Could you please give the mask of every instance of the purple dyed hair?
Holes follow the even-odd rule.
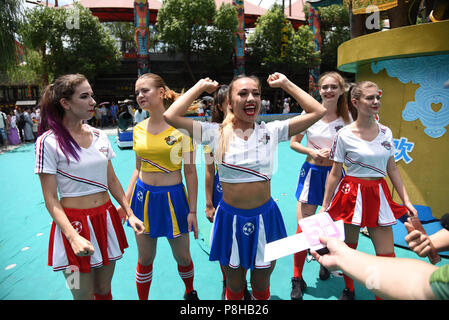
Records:
[[[68,74],[58,77],[53,84],[47,86],[43,91],[40,103],[41,113],[41,122],[38,129],[38,133],[39,137],[43,133],[49,130],[52,130],[56,137],[59,146],[69,163],[69,155],[73,156],[78,162],[79,158],[78,151],[82,149],[80,147],[63,124],[63,118],[65,114],[65,111],[59,101],[63,98],[70,100],[75,91],[77,86],[87,80],[85,76],[81,74]]]

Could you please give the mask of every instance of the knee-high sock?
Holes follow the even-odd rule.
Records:
[[[263,291],[258,291],[253,288],[255,287],[252,287],[252,298],[255,300],[269,300],[271,295],[270,292],[270,286],[269,286]]]
[[[297,278],[302,279],[302,275],[303,269],[307,255],[307,250],[303,250],[305,251],[301,251],[294,254],[294,272],[293,277]],[[302,231],[299,225],[298,224],[296,234],[301,233]]]
[[[230,290],[228,286],[226,286],[226,300],[243,300],[244,296],[244,289],[243,289],[239,292],[235,292],[231,290]]]
[[[384,254],[380,254],[376,253],[376,256],[383,257],[389,257],[393,258],[395,257],[395,253],[393,252],[394,253]],[[380,297],[376,296],[376,298],[375,296],[376,300],[383,300]]]
[[[110,290],[107,294],[103,295],[102,295],[95,293],[94,296],[94,300],[110,300],[114,299],[112,297],[111,291]]]
[[[152,279],[152,273],[153,265],[151,264],[147,266],[143,266],[138,262],[136,270],[136,283],[139,300],[148,300],[149,290],[151,285]]]
[[[193,262],[192,260],[188,266],[182,266],[178,264],[178,272],[183,281],[185,285],[185,292],[188,293],[194,290],[193,286],[194,274],[194,269]]]
[[[348,289],[353,292],[354,290],[354,280],[352,279],[348,276],[344,274],[343,277],[344,277],[345,287]],[[358,243],[355,243],[351,244],[347,244],[350,248],[355,249],[357,248]]]

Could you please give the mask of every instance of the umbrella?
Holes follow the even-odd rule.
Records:
[[[110,102],[103,102],[97,105],[99,106],[106,105],[106,104],[110,104]]]

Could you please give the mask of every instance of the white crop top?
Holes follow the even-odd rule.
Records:
[[[92,134],[93,138],[91,146],[87,149],[83,148],[77,151],[80,158],[77,162],[73,157],[69,155],[70,162],[68,165],[66,156],[62,153],[55,136],[52,130],[47,131],[38,138],[35,145],[35,174],[44,173],[55,174],[56,176],[58,190],[61,198],[66,197],[77,197],[102,192],[108,190],[107,173],[108,161],[116,156],[107,136],[103,131],[88,126]]]
[[[323,148],[330,149],[334,140],[334,138],[338,131],[346,125],[350,123],[352,122],[352,118],[350,116],[350,121],[349,123],[345,123],[342,117],[340,117],[328,123],[321,120],[318,121],[311,126],[306,130],[300,133],[307,136],[307,147],[312,149],[316,149],[318,150]]]
[[[282,141],[288,141],[288,137],[289,119],[281,121],[275,121],[267,123],[263,122],[259,124],[256,123],[253,132],[246,141],[238,137],[234,134],[230,141],[223,160],[215,158],[218,169],[219,177],[221,182],[236,183],[262,181],[267,181],[271,179],[273,173],[277,168],[277,159],[276,154],[277,148],[277,144]],[[215,157],[217,145],[220,141],[219,124],[206,122],[201,122],[202,128],[202,139],[201,143],[209,145]]]
[[[392,133],[388,127],[378,124],[379,128],[379,132],[376,138],[371,141],[367,141],[360,138],[355,135],[350,128],[345,127],[338,132],[335,138],[330,155],[330,159],[336,162],[344,163],[347,168],[347,175],[355,177],[385,177],[387,174],[387,165],[390,157],[394,155],[395,151]]]

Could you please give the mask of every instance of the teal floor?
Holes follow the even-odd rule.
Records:
[[[38,176],[34,175],[34,144],[28,144],[9,152],[0,155],[0,216],[0,300],[68,300],[72,298],[61,273],[52,271],[47,265],[47,251],[51,220],[44,203]],[[221,298],[222,278],[218,263],[208,261],[208,239],[211,225],[204,215],[204,161],[197,164],[199,185],[198,204],[198,214],[200,237],[195,241],[191,235],[191,252],[195,269],[194,285],[200,299],[217,300]],[[294,197],[299,169],[305,157],[290,150],[288,142],[284,142],[279,145],[278,168],[272,179],[272,196],[277,202],[283,214],[288,235],[293,235],[296,230],[296,201]],[[182,299],[184,286],[177,272],[177,267],[166,239],[159,239],[156,259],[154,264],[153,279],[149,298],[156,300],[173,300]],[[112,285],[113,299],[134,300],[138,299],[135,287],[135,270],[137,255],[137,249],[132,230],[127,227],[125,229],[129,244],[123,258],[117,262]],[[324,282],[318,279],[319,264],[314,261],[305,264],[303,276],[308,286],[304,296],[304,300],[337,300],[344,286],[343,277],[333,276]],[[290,300],[291,278],[293,271],[293,256],[288,256],[278,260],[271,279],[271,289],[272,299]],[[120,150],[115,141],[115,136],[109,136],[117,155],[113,162],[116,173],[125,190],[135,164],[135,158],[133,150]],[[367,289],[356,283],[356,298],[362,300],[370,300],[375,297]],[[369,238],[360,235],[359,250],[369,253],[375,253]],[[396,256],[421,259],[408,249],[396,248]],[[447,264],[449,259],[445,259],[437,265]]]

